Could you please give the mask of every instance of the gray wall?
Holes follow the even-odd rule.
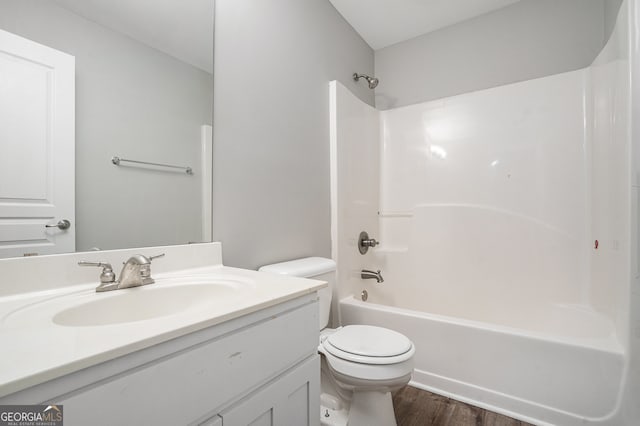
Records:
[[[373,104],[373,92],[350,79],[353,72],[372,73],[374,66],[373,52],[326,0],[277,0],[263,1],[241,0],[216,0],[214,112],[214,239],[223,242],[224,264],[250,268],[273,262],[310,255],[330,256],[329,123],[329,81],[337,79],[368,103]]]
[[[590,64],[604,45],[606,30],[610,31],[613,27],[610,17],[605,28],[605,2],[614,1],[606,7],[609,16],[615,14],[617,0],[523,0],[513,5],[443,29],[375,51],[375,72],[381,83],[376,90],[376,106],[382,110],[426,101],[582,68]]]
[[[615,27],[616,19],[621,6],[623,0],[604,0],[605,37],[607,40],[612,33]]]
[[[97,246],[103,249],[183,243],[200,240],[200,126],[212,123],[212,76],[163,53],[76,15],[47,0],[0,0],[0,28],[76,56],[76,214],[77,250],[85,250]],[[151,161],[193,165],[197,176],[112,166],[109,159],[114,155]]]

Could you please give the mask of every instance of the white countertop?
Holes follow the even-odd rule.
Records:
[[[150,346],[245,315],[324,288],[327,284],[323,282],[228,267],[220,265],[214,265],[153,274],[157,283],[146,286],[100,293],[95,292],[96,282],[7,295],[0,297],[0,341],[2,345],[0,368],[0,397]],[[215,281],[236,283],[239,289],[213,303],[194,301],[194,306],[169,315],[129,322],[94,326],[77,326],[59,325],[52,320],[54,314],[64,309],[101,298],[118,297],[124,292],[138,291],[143,292],[169,286],[190,285]]]

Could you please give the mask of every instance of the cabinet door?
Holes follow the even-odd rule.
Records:
[[[305,361],[256,391],[221,413],[224,426],[316,426],[320,424],[319,394],[320,388],[320,359],[318,355],[314,355]]]

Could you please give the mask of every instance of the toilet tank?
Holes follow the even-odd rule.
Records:
[[[278,274],[319,280],[328,282],[328,287],[318,291],[320,312],[319,317],[319,330],[323,329],[328,325],[332,294],[332,290],[335,284],[335,277],[336,265],[334,260],[320,257],[308,257],[259,267],[259,271],[269,272]]]

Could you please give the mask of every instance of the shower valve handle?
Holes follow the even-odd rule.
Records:
[[[372,247],[379,245],[379,241],[378,241],[373,238],[369,238],[369,236],[367,232],[364,231],[360,233],[358,240],[358,248],[360,253],[364,255],[365,254],[366,254],[369,248]]]
[[[362,240],[362,245],[366,247],[374,247],[378,245],[379,245],[379,241],[376,240],[372,238],[370,239],[366,239]]]

